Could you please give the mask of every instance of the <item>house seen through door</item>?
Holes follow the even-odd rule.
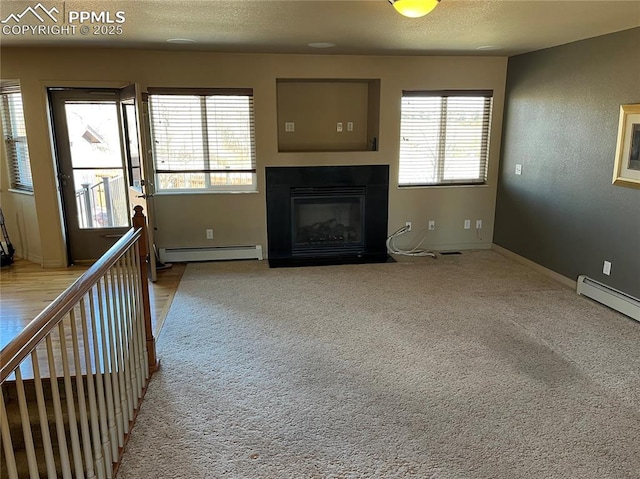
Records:
[[[143,174],[140,162],[138,125],[135,109],[135,89],[128,88],[123,90],[113,89],[53,89],[49,90],[56,149],[59,184],[62,200],[69,258],[70,263],[97,260],[127,231],[131,223],[131,198],[144,197],[143,186]]]

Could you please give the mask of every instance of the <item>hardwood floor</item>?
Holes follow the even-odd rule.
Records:
[[[43,269],[41,266],[22,259],[18,259],[10,266],[0,269],[0,349],[10,342],[20,331],[52,301],[79,277],[83,272],[87,270],[89,266],[73,266],[68,268],[54,269]],[[171,268],[158,271],[158,279],[156,283],[151,283],[150,296],[153,330],[156,337],[159,333],[187,264],[175,262]]]

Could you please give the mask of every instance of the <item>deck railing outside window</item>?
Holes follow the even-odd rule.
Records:
[[[126,214],[127,209],[126,190],[123,175],[113,177],[103,176],[95,183],[82,183],[76,193],[76,203],[80,228],[125,227],[129,224]]]

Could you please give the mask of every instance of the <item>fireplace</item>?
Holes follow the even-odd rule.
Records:
[[[291,188],[292,256],[306,256],[310,254],[325,255],[332,255],[352,252],[359,253],[364,246],[364,212],[366,188],[362,187],[342,188],[336,187],[320,187],[316,188]]]
[[[384,262],[388,259],[386,244],[388,209],[388,165],[372,165],[368,166],[294,167],[266,167],[267,222],[269,263],[271,267],[353,263]]]

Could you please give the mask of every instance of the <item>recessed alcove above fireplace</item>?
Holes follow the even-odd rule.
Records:
[[[319,265],[329,264],[384,262],[388,260],[386,244],[388,213],[389,165],[358,165],[351,166],[295,167],[266,167],[267,224],[269,263],[271,267]]]

